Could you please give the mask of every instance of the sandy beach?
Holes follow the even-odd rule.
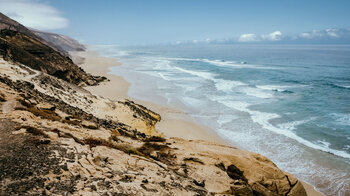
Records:
[[[128,96],[128,89],[130,84],[121,77],[116,76],[109,73],[109,68],[115,66],[119,66],[123,64],[119,62],[116,59],[99,56],[97,52],[91,51],[85,52],[75,52],[71,53],[74,61],[86,71],[93,75],[106,76],[110,81],[101,84],[97,86],[86,87],[92,94],[99,95],[112,100],[119,100],[128,99],[136,102],[144,106],[161,115],[162,119],[156,126],[157,131],[163,133],[165,137],[177,137],[192,140],[205,140],[221,144],[230,145],[210,128],[196,124],[192,118],[184,112],[167,106],[152,103],[136,99]],[[310,185],[306,183],[303,183],[308,195],[323,195],[322,193],[318,192]],[[240,147],[239,144],[235,144],[234,147]]]

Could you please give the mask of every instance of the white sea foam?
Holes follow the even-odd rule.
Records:
[[[151,57],[145,57],[144,60],[148,61],[148,64],[153,66],[150,68],[154,69],[159,70],[157,69],[161,70],[172,69],[171,64],[170,66],[171,62],[172,61],[157,58]]]
[[[198,71],[189,70],[178,67],[173,67],[179,71],[193,75],[199,77],[210,80],[214,80],[214,74],[208,72]]]
[[[250,96],[254,96],[254,97],[266,99],[275,97],[274,96],[274,95],[270,93],[260,89],[251,87],[248,87],[244,88],[240,91]]]
[[[311,148],[319,150],[326,152],[345,158],[350,159],[350,154],[344,151],[332,149],[326,146],[313,143],[298,136],[293,132],[291,130],[279,128],[272,125],[269,121],[276,118],[280,118],[279,114],[263,112],[252,110],[248,108],[251,104],[245,102],[235,101],[224,100],[220,99],[216,99],[216,101],[225,105],[228,107],[241,111],[249,113],[251,115],[251,119],[256,123],[261,125],[264,128],[275,133],[283,135],[297,141],[302,144]]]
[[[183,97],[180,99],[182,99],[184,104],[188,106],[198,108],[202,107],[202,106],[204,103],[204,101],[194,98],[190,97]]]
[[[198,71],[190,70],[174,66],[174,70],[175,69],[182,72],[187,73],[191,75],[199,77],[204,79],[213,81],[217,90],[225,92],[229,92],[232,91],[232,88],[240,86],[247,86],[248,84],[238,81],[220,79],[216,79],[214,74],[209,72],[202,71]],[[260,98],[271,98],[274,96],[270,93],[266,92],[257,88],[249,87],[245,87],[247,88],[242,88],[240,91],[250,96],[252,96]]]
[[[171,80],[168,76],[167,77],[165,73],[159,72],[158,71],[158,75],[164,80],[169,81]]]
[[[204,62],[213,65],[221,67],[228,67],[239,68],[244,69],[242,68],[255,69],[279,69],[275,67],[270,67],[258,65],[248,64],[244,61],[239,62],[233,61],[216,60],[193,58],[163,58],[167,60],[184,61],[193,61]]]
[[[231,91],[232,89],[233,88],[239,86],[246,85],[248,84],[238,81],[228,80],[220,79],[216,79],[214,74],[212,73],[201,71],[196,71],[185,69],[178,67],[173,67],[179,71],[187,73],[204,79],[213,81],[217,90],[227,92]]]
[[[323,140],[317,140],[317,143],[326,148],[329,148],[330,144],[330,143]]]
[[[227,67],[240,68],[259,69],[277,69],[274,67],[269,67],[257,65],[247,64],[246,62],[244,63],[232,61],[214,60],[205,59],[201,59],[202,62],[205,62],[216,66],[223,67]]]
[[[349,89],[350,87],[349,85],[348,85],[335,84],[333,85],[341,88],[345,88]]]
[[[217,120],[217,121],[220,127],[221,125],[222,127],[222,125],[230,122],[238,118],[236,115],[224,114],[220,114]]]
[[[341,125],[350,126],[350,114],[340,113],[331,113],[330,115],[335,121],[337,123]]]
[[[225,92],[229,92],[233,90],[231,89],[238,86],[248,85],[244,83],[243,82],[230,80],[218,79],[214,79],[213,81],[215,82],[215,86],[217,90]]]
[[[290,130],[291,131],[296,129],[296,127],[300,125],[311,121],[316,119],[316,117],[313,117],[303,120],[288,122],[289,123],[278,124],[278,127],[282,129]]]

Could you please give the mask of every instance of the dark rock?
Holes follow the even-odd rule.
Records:
[[[226,171],[229,177],[235,180],[242,180],[246,182],[247,182],[247,180],[243,174],[243,172],[236,167],[236,166],[232,164],[233,165],[229,165],[227,168],[227,171]]]
[[[201,181],[203,182],[198,182],[198,181],[194,179],[193,181],[195,185],[202,187],[205,187],[205,180]]]
[[[223,171],[226,171],[225,164],[224,166],[223,162],[221,162],[216,164],[214,165]]]

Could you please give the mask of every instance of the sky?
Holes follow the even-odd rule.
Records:
[[[275,0],[136,0],[0,0],[0,12],[20,22],[26,26],[42,30],[68,35],[85,43],[94,44],[142,45],[149,44],[172,43],[178,44],[185,43],[264,43],[268,42],[279,43],[350,43],[350,0],[295,0],[291,1]]]

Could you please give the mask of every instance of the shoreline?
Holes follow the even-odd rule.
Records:
[[[120,77],[109,73],[109,68],[115,66],[119,66],[122,64],[115,59],[100,56],[97,52],[91,51],[87,51],[85,52],[77,52],[71,53],[74,61],[78,63],[84,70],[95,75],[103,76],[107,77],[110,81],[101,83],[97,86],[84,87],[93,94],[102,96],[111,100],[119,100],[128,99],[138,103],[150,109],[155,112],[160,114],[162,118],[161,121],[156,124],[156,130],[168,138],[175,137],[191,140],[204,140],[220,144],[231,145],[208,127],[196,124],[192,118],[184,112],[180,110],[171,107],[145,101],[128,96],[128,89],[130,85],[127,81]],[[84,60],[76,58],[78,57],[76,56],[84,58]],[[234,145],[235,147],[239,147],[238,145]],[[98,67],[94,66],[98,64]]]
[[[233,145],[222,138],[213,130],[202,125],[196,124],[192,118],[184,112],[170,107],[149,102],[133,98],[128,96],[128,90],[131,84],[123,78],[109,73],[110,72],[109,67],[120,66],[123,64],[112,58],[104,57],[93,51],[89,50],[84,52],[75,52],[71,53],[73,60],[87,72],[96,75],[107,77],[111,81],[104,82],[97,86],[85,87],[85,89],[89,90],[92,94],[102,96],[114,100],[128,99],[136,102],[160,114],[162,118],[162,120],[156,124],[156,130],[162,133],[168,138],[175,137],[191,140],[204,140],[216,143],[240,148],[238,144]],[[324,195],[319,192],[311,185],[302,181],[308,195]],[[85,58],[81,60],[79,57]]]

